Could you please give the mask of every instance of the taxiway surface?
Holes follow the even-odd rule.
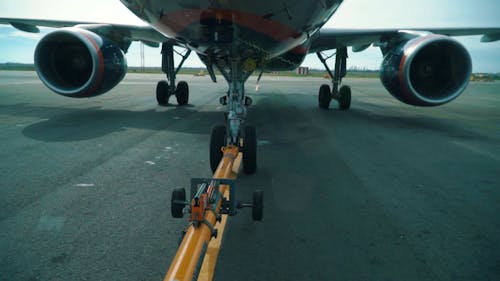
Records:
[[[256,125],[258,132],[258,171],[254,176],[243,175],[237,180],[242,199],[251,198],[252,189],[259,188],[265,191],[264,221],[252,223],[248,209],[228,221],[214,280],[500,280],[500,83],[471,83],[465,93],[454,102],[437,108],[416,108],[399,103],[387,93],[377,79],[346,79],[344,83],[352,85],[353,99],[351,111],[339,111],[334,104],[330,110],[318,110],[317,89],[327,80],[308,78],[264,77],[260,92],[255,92],[255,78],[251,78],[246,88],[255,103],[249,110],[248,123]],[[0,280],[162,280],[176,249],[180,235],[187,222],[170,218],[170,191],[178,187],[187,187],[191,177],[209,177],[208,146],[210,127],[223,122],[223,109],[216,101],[227,88],[225,83],[212,84],[207,77],[182,76],[190,85],[190,106],[157,106],[153,92],[161,75],[129,74],[123,82],[109,93],[93,99],[70,99],[58,96],[47,90],[32,72],[0,72]]]

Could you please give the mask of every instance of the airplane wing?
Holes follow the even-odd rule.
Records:
[[[452,36],[483,35],[480,42],[491,42],[500,40],[500,28],[448,28],[396,29],[352,29],[322,28],[319,32],[314,35],[311,41],[310,53],[347,46],[352,46],[355,52],[364,50],[374,43],[384,43],[391,39],[410,39],[417,36],[416,33],[427,32]],[[100,35],[102,35],[118,43],[126,40],[131,41],[140,41],[152,47],[157,47],[159,43],[164,42],[170,39],[149,26],[128,25],[111,23],[87,22],[34,19],[4,18],[0,18],[0,24],[9,24],[18,29],[27,32],[35,33],[39,32],[39,26],[56,28],[76,26],[85,29],[90,30]]]
[[[481,42],[492,42],[500,40],[500,28],[443,28],[403,29],[347,29],[325,28],[321,29],[312,39],[311,46],[309,50],[310,53],[341,47],[353,46],[353,52],[361,51],[367,48],[372,44],[382,44],[391,40],[399,40],[410,39],[426,33],[432,33],[453,36],[482,35]]]
[[[95,33],[110,39],[122,46],[127,46],[124,51],[128,48],[127,42],[136,41],[141,41],[147,45],[153,47],[158,47],[160,43],[164,42],[170,39],[161,34],[150,26],[129,25],[109,23],[87,22],[65,21],[54,20],[32,19],[4,18],[0,18],[0,24],[9,24],[15,28],[25,32],[38,33],[39,31],[39,26],[55,28],[72,27],[77,27],[95,32]]]

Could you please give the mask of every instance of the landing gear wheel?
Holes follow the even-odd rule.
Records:
[[[172,194],[171,201],[171,213],[172,217],[177,218],[182,218],[183,216],[183,210],[185,206],[186,198],[186,194],[184,189],[182,188],[177,188],[179,189],[174,189]]]
[[[159,105],[165,105],[168,103],[169,95],[169,85],[167,81],[160,81],[157,83],[156,92],[156,98]]]
[[[186,81],[180,81],[177,85],[176,94],[176,98],[179,105],[184,105],[188,104],[189,98],[189,89],[188,85]]]
[[[257,147],[256,128],[253,126],[246,126],[244,130],[243,156],[243,169],[246,174],[252,174],[256,172],[257,166]]]
[[[349,86],[344,86],[346,85],[342,86],[341,86],[339,90],[339,96],[338,100],[339,106],[340,109],[345,110],[350,108],[351,100],[351,90]]]
[[[252,212],[252,219],[255,221],[261,221],[263,217],[263,191],[261,190],[257,190],[253,192]]]
[[[224,126],[217,126],[213,127],[211,132],[210,147],[210,165],[212,172],[215,172],[222,158],[223,154],[221,150],[222,147],[226,145],[226,130]]]
[[[321,85],[319,90],[318,99],[319,107],[322,109],[328,109],[332,98],[329,85],[325,84]]]

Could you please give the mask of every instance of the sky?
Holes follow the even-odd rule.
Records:
[[[500,0],[421,0],[417,1],[383,0],[378,1],[364,0],[345,0],[341,7],[326,24],[325,27],[340,28],[397,28],[401,29],[415,27],[424,29],[428,27],[500,27]],[[129,11],[117,0],[89,0],[85,1],[73,0],[34,0],[18,0],[14,1],[0,1],[0,17],[71,20],[72,21],[89,21],[146,25]],[[41,37],[53,29],[43,28],[41,33],[37,34],[23,32],[6,25],[0,25],[0,63],[10,62],[33,63],[33,55],[36,44]],[[472,59],[474,72],[500,72],[500,42],[486,43],[479,43],[480,36],[456,37],[470,52]],[[349,50],[348,67],[353,67],[371,69],[378,69],[383,58],[378,48],[371,47],[360,53],[353,53]],[[145,66],[159,66],[161,62],[160,49],[145,46]],[[127,54],[128,66],[140,66],[140,48],[139,43],[133,43]],[[308,55],[303,63],[304,66],[322,69],[323,67],[315,55]],[[198,59],[196,55],[191,55],[184,65],[191,67],[203,67],[202,63]]]

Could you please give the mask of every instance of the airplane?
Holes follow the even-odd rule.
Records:
[[[257,136],[255,127],[246,125],[247,107],[253,102],[245,93],[245,81],[255,72],[259,73],[259,81],[263,72],[291,70],[298,68],[307,54],[315,53],[323,64],[331,79],[331,85],[325,83],[319,87],[318,106],[322,109],[328,109],[332,100],[336,101],[340,110],[349,110],[351,102],[351,88],[341,83],[346,74],[347,47],[351,47],[353,52],[360,52],[373,45],[380,48],[384,57],[380,73],[381,82],[393,97],[406,104],[423,107],[443,105],[457,98],[467,86],[472,70],[471,58],[465,47],[449,36],[482,35],[481,42],[491,42],[500,40],[500,27],[482,28],[343,29],[324,28],[323,26],[339,8],[344,0],[286,0],[278,1],[256,0],[252,1],[240,0],[182,1],[178,0],[120,0],[126,7],[149,25],[145,26],[37,19],[0,18],[0,24],[9,24],[18,29],[27,32],[39,32],[38,26],[58,28],[43,37],[36,47],[34,56],[36,72],[43,83],[50,89],[60,95],[75,98],[86,98],[104,94],[118,84],[124,77],[127,70],[125,54],[132,41],[140,41],[151,47],[161,47],[162,68],[167,80],[158,81],[156,88],[156,99],[159,105],[165,105],[173,95],[180,106],[189,104],[189,87],[186,81],[179,81],[176,85],[176,75],[193,50],[204,64],[212,81],[216,82],[216,69],[220,72],[228,84],[228,92],[218,100],[226,108],[224,125],[213,126],[210,138],[210,167],[214,172],[222,158],[221,146],[236,145],[243,153],[243,171],[250,174],[257,171]],[[335,50],[335,63],[332,71],[322,51]],[[175,47],[186,49],[176,67],[174,59]]]

